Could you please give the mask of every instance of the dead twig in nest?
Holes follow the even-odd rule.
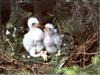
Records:
[[[62,31],[61,27],[57,21],[56,20],[57,27],[60,33],[61,31],[62,33]]]

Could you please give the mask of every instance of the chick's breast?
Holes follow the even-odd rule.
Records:
[[[30,37],[29,33],[26,33],[24,36],[23,41],[23,45],[25,49],[29,52],[29,51],[34,45],[34,43],[32,39],[30,39]]]
[[[44,36],[44,33],[41,29],[37,28],[33,28],[35,29],[31,30],[29,34],[30,34],[30,39],[35,40],[43,40]]]
[[[44,46],[43,40],[44,38],[44,33],[41,29],[37,28],[33,28],[35,29],[30,32],[31,37],[30,38],[35,42],[33,43],[37,46],[36,47],[37,52],[41,52],[39,51],[43,50]]]
[[[57,48],[56,48],[53,40],[52,37],[51,37],[48,35],[46,35],[44,39],[44,44],[46,48],[46,51],[49,53],[55,53],[57,50]]]
[[[31,30],[27,33],[25,35],[23,39],[23,45],[28,52],[32,47],[34,47],[35,46],[37,51],[37,49],[42,50],[40,49],[44,48],[43,42],[44,34],[42,30],[37,28],[33,28],[35,29]]]

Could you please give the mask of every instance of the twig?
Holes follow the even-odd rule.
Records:
[[[12,50],[13,52],[14,50],[14,49],[11,43],[7,37],[6,40],[9,44]]]
[[[62,32],[61,28],[58,22],[56,20],[57,26],[59,31]]]

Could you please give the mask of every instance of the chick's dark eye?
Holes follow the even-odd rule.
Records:
[[[35,23],[32,23],[32,25],[35,25]]]
[[[51,28],[48,29],[51,30]]]

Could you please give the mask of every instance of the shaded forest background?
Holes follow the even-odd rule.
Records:
[[[13,73],[22,71],[32,73],[56,73],[63,73],[67,74],[68,72],[66,71],[70,70],[70,68],[65,68],[68,67],[72,67],[73,65],[75,66],[77,65],[81,67],[84,67],[92,63],[91,59],[95,60],[97,63],[98,59],[100,63],[100,61],[99,56],[100,58],[100,39],[99,41],[100,35],[100,1],[98,0],[52,0],[0,0],[0,61],[0,73],[10,73],[8,72],[14,69]],[[30,57],[23,47],[22,42],[23,37],[26,32],[28,32],[27,21],[27,19],[31,16],[35,16],[42,22],[51,22],[60,29],[61,32],[65,34],[64,43],[67,45],[62,48],[63,49],[62,56],[58,57],[52,56],[48,58],[50,58],[49,65],[45,64],[44,66],[43,62],[44,63],[42,59],[40,58],[37,59]],[[62,63],[64,63],[62,67],[64,67],[64,70],[62,71],[58,71],[61,70],[63,69],[59,69],[55,71],[56,68],[62,65]],[[94,66],[91,67],[95,68],[93,70],[97,67],[98,63]],[[79,73],[81,75],[79,72],[77,73],[75,69],[77,68],[74,69],[77,75]],[[94,59],[93,58],[93,56],[97,56]],[[100,69],[99,67],[97,71],[100,71]],[[87,71],[84,75],[86,74],[88,75],[88,73]],[[100,72],[96,74],[100,75]],[[52,15],[53,15],[53,17],[49,17]],[[71,68],[71,70],[72,71],[73,68]],[[83,71],[82,69],[82,73],[84,73]],[[43,68],[48,67],[45,69]],[[74,56],[75,58],[75,59],[73,58]],[[86,69],[87,68],[83,69],[86,70]],[[96,73],[94,72],[93,72],[94,74]]]

